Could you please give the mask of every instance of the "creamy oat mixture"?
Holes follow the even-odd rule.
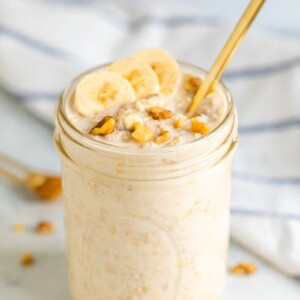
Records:
[[[199,107],[197,115],[193,118],[187,118],[186,112],[194,96],[197,89],[201,83],[201,79],[197,76],[181,72],[181,79],[176,91],[171,95],[165,96],[159,93],[153,94],[133,102],[113,106],[113,107],[92,116],[84,116],[76,111],[74,107],[74,98],[71,98],[70,102],[67,107],[67,113],[74,126],[84,133],[89,134],[97,140],[129,147],[164,147],[187,143],[198,139],[218,126],[223,119],[226,113],[226,102],[221,92],[217,89],[204,98]],[[104,124],[108,116],[113,118],[113,124],[108,124],[111,129],[103,134],[93,134],[93,128]],[[137,133],[135,136],[135,127],[139,123]]]

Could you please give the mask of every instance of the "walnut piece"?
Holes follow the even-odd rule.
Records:
[[[137,142],[144,143],[148,142],[153,140],[153,134],[150,128],[147,127],[138,122],[134,124],[134,130],[131,135]]]
[[[199,133],[203,135],[208,134],[210,131],[206,123],[200,121],[195,118],[193,118],[190,120],[191,124],[191,131],[194,133]]]
[[[25,229],[25,225],[21,223],[16,223],[15,225],[14,223],[13,230],[16,232],[23,232]]]
[[[38,223],[36,227],[36,231],[39,233],[44,234],[52,233],[55,229],[54,225],[51,223],[47,221],[42,221]]]
[[[116,122],[114,118],[110,116],[105,116],[102,120],[97,123],[90,131],[89,134],[96,135],[106,135],[110,134],[114,131],[116,126]]]
[[[186,75],[184,83],[184,88],[186,91],[195,93],[200,86],[202,82],[202,80],[198,77],[189,74],[187,75]]]
[[[28,252],[26,252],[22,254],[21,259],[21,264],[24,266],[29,266],[33,264],[34,262],[34,257]]]
[[[164,109],[164,108],[157,106],[153,106],[148,109],[148,113],[150,114],[153,119],[158,120],[163,120],[167,119],[172,118],[174,114],[173,113],[172,111]]]
[[[188,74],[189,75],[186,75],[184,83],[184,89],[188,92],[192,92],[190,93],[195,94],[201,85],[202,84],[202,80],[199,77]],[[208,91],[208,94],[213,92],[215,87],[211,86]]]
[[[256,272],[256,267],[253,263],[247,262],[241,262],[234,266],[230,269],[231,273],[235,275],[250,275]]]
[[[178,119],[173,123],[173,127],[177,129],[180,129],[184,127],[185,119],[182,117]]]
[[[170,131],[162,131],[159,136],[155,138],[155,143],[158,144],[162,144],[166,142],[171,139],[171,135]]]

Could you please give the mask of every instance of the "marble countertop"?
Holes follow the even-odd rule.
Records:
[[[21,189],[14,187],[10,183],[0,180],[0,300],[66,300],[70,299],[67,286],[67,275],[64,254],[63,211],[61,202],[43,203],[34,200]],[[0,89],[0,151],[20,160],[30,166],[39,170],[46,170],[55,172],[59,171],[59,160],[54,148],[52,134],[52,128],[33,117]],[[286,299],[291,300],[300,300],[300,283],[283,275],[232,242],[230,247],[229,260],[229,266],[241,261],[252,261],[258,266],[258,273],[248,277],[237,277],[230,275],[228,277],[225,300],[263,300],[267,299],[278,300]],[[37,222],[44,219],[55,223],[57,230],[51,235],[40,236],[34,232],[34,227]],[[33,266],[26,268],[22,267],[19,262],[20,256],[25,250],[34,254],[36,262]],[[20,233],[14,233],[11,228],[16,222],[21,222],[26,225],[27,231]]]

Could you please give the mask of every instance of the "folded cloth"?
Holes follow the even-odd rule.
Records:
[[[70,80],[84,70],[96,65],[126,56],[141,48],[154,47],[164,48],[178,59],[204,67],[209,68],[233,26],[226,26],[219,20],[173,4],[151,5],[151,2],[126,1],[90,1],[83,3],[79,1],[62,3],[57,1],[35,0],[6,0],[0,2],[0,87],[16,98],[32,112],[49,123],[53,123],[53,109],[59,93]],[[300,98],[300,43],[253,30],[249,34],[231,63],[223,79],[232,92],[239,114],[240,124],[239,128],[240,144],[234,161],[232,207],[232,238],[287,274],[300,278]]]

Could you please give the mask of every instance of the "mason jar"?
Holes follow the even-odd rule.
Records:
[[[77,78],[65,89],[60,98],[57,110],[55,138],[62,165],[62,176],[67,244],[67,257],[71,292],[74,300],[216,300],[222,297],[225,279],[229,230],[229,211],[232,156],[237,144],[237,117],[230,93],[222,83],[218,84],[217,88],[226,101],[227,110],[224,118],[218,126],[208,134],[194,141],[185,144],[161,148],[128,148],[114,145],[94,139],[90,136],[81,132],[73,126],[66,113],[66,105],[73,95],[77,84],[86,73]],[[206,73],[197,67],[180,63],[181,70],[204,77]],[[107,67],[100,66],[88,72]]]

